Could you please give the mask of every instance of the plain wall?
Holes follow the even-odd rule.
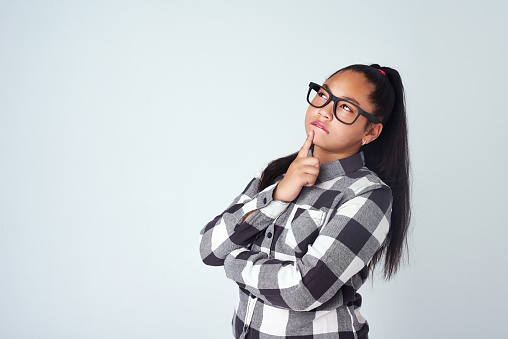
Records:
[[[199,230],[230,203],[260,168],[270,160],[299,150],[305,138],[303,123],[308,82],[321,82],[337,69],[353,63],[377,63],[398,69],[406,87],[413,180],[413,222],[410,237],[410,264],[391,282],[375,279],[362,287],[363,313],[371,325],[371,338],[492,338],[506,335],[500,324],[506,312],[508,276],[503,268],[508,256],[506,210],[506,114],[507,6],[499,1],[255,1],[0,1],[0,338],[231,338],[230,324],[237,285],[226,279],[222,269],[201,264],[198,250]]]

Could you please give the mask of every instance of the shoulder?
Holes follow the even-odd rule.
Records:
[[[269,164],[266,164],[263,166],[256,172],[242,192],[242,195],[245,195],[252,196],[258,192],[258,189],[261,182],[261,179],[265,170],[268,165]]]
[[[255,179],[259,179],[257,180],[261,179],[262,176],[267,166],[267,164],[266,164],[263,166],[255,173],[254,178]]]
[[[356,196],[365,194],[372,191],[376,190],[378,194],[382,194],[391,199],[391,195],[392,195],[390,187],[378,177],[378,175],[364,166],[358,170],[347,175],[347,189],[351,195]]]
[[[386,215],[390,215],[393,201],[392,191],[390,187],[378,177],[376,173],[370,170],[366,167],[363,167],[358,170],[347,175],[347,183],[344,192],[344,196],[339,205],[339,209],[352,204],[362,211],[362,214],[367,215],[372,215],[371,213],[376,213],[381,212],[380,216]]]

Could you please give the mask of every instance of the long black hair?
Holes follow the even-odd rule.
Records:
[[[404,89],[400,75],[396,70],[388,67],[382,67],[378,64],[366,65],[355,64],[341,69],[331,75],[328,79],[340,72],[350,71],[362,74],[375,87],[369,98],[375,108],[372,114],[380,119],[383,124],[382,132],[377,139],[361,147],[364,153],[366,166],[377,174],[392,190],[393,200],[390,229],[382,248],[375,254],[369,264],[369,268],[372,272],[380,261],[384,259],[383,272],[384,278],[389,279],[398,271],[404,255],[408,251],[407,234],[411,216],[410,201],[409,154]],[[296,157],[298,152],[272,161],[263,172],[258,190],[260,191],[274,183],[277,178],[286,172]],[[365,128],[370,127],[370,121]]]

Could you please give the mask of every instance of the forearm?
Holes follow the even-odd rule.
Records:
[[[257,235],[267,227],[286,209],[288,204],[278,201],[273,200],[273,195],[275,184],[256,194],[251,197],[239,197],[235,203],[205,226],[201,233],[201,238],[200,251],[202,260],[209,265],[217,266],[222,265],[224,260],[229,253],[234,250],[249,245],[255,240]]]

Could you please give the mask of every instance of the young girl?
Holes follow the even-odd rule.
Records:
[[[321,85],[310,83],[307,98],[309,105],[305,118],[306,140],[299,152],[273,161],[247,185],[245,189],[224,212],[209,222],[201,232],[201,257],[205,264],[224,267],[227,276],[239,285],[239,300],[233,320],[234,338],[367,338],[369,327],[360,313],[361,297],[357,292],[375,266],[382,263],[385,278],[389,279],[396,273],[407,245],[406,235],[410,217],[409,198],[409,164],[406,119],[403,88],[399,73],[394,69],[377,65],[352,65],[337,71]]]

